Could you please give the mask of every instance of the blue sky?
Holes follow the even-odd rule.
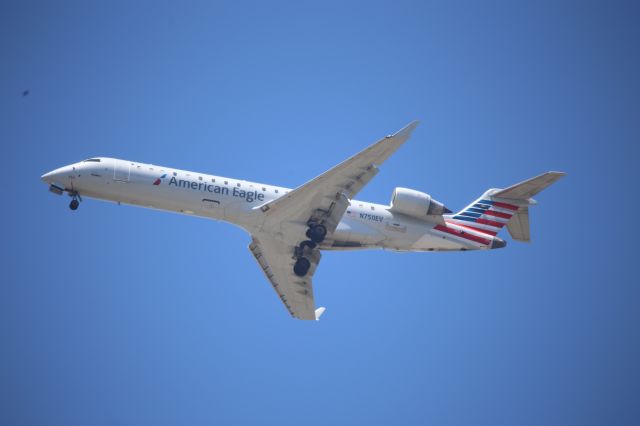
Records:
[[[0,289],[0,424],[48,425],[301,424],[435,424],[444,425],[637,424],[640,414],[639,292],[635,269],[637,231],[629,216],[638,209],[635,167],[638,157],[640,75],[638,9],[632,2],[294,2],[288,3],[20,2],[0,5],[0,135],[4,181]],[[315,277],[316,301],[328,309],[319,324],[291,320],[248,252],[249,236],[228,224],[88,200],[72,213],[66,199],[52,195],[38,178],[46,171],[92,156],[110,156],[292,187],[297,186],[415,118],[423,123],[358,198],[385,204],[396,185],[426,191],[455,211],[489,188],[506,186],[548,170],[562,170],[569,176],[538,196],[539,205],[532,210],[532,244],[510,242],[505,250],[468,253],[399,254],[380,251],[325,254]]]

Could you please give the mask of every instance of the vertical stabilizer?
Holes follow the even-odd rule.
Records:
[[[529,242],[530,240],[529,207],[521,207],[518,211],[511,219],[507,224],[507,228],[510,235],[515,241]]]
[[[530,239],[529,206],[537,203],[531,197],[549,186],[566,174],[562,172],[548,172],[503,189],[492,189],[487,191],[478,199],[456,214],[446,218],[452,222],[495,237],[505,225],[514,240],[528,242]]]

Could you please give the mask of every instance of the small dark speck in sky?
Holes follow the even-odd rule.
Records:
[[[22,96],[25,97],[29,95],[30,91],[29,90],[25,90],[22,92]]]

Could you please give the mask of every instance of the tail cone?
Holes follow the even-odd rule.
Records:
[[[491,244],[490,248],[492,249],[496,249],[505,247],[507,242],[497,237],[494,237]]]

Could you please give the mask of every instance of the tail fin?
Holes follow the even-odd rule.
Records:
[[[504,189],[491,189],[485,192],[481,197],[465,208],[447,219],[457,224],[494,236],[506,225],[512,239],[520,241],[530,241],[529,206],[537,203],[531,197],[552,184],[566,174],[562,172],[548,172],[538,176],[519,183]]]

